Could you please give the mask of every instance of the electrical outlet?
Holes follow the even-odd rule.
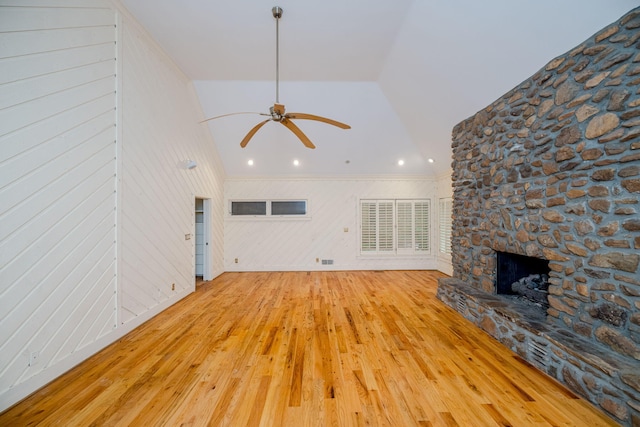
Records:
[[[35,351],[30,353],[29,362],[29,366],[34,366],[38,363],[39,359],[39,351]]]
[[[238,262],[238,257],[237,259],[236,257],[234,262],[237,264]]]
[[[185,240],[190,240],[191,238],[191,234],[185,234]]]
[[[175,291],[175,283],[172,283],[171,288],[172,291]]]
[[[320,261],[319,258],[316,258],[316,263],[318,263]]]

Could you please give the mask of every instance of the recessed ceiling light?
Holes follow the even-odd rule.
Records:
[[[429,163],[434,163],[434,159],[430,158],[428,160]]]
[[[398,164],[399,166],[403,166],[405,162],[403,161],[405,160],[400,159],[402,160],[398,160]]]
[[[299,160],[295,159],[293,161],[293,165],[295,166],[299,166],[300,162],[299,164]]]
[[[249,166],[253,166],[254,165],[254,161],[251,159],[250,160],[249,159],[247,163]]]

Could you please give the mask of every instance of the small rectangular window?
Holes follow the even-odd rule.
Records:
[[[271,201],[271,215],[306,215],[306,201]]]
[[[231,201],[231,214],[235,216],[238,215],[266,215],[266,201]]]

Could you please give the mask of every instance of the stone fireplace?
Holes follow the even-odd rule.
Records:
[[[453,186],[454,190],[452,244],[453,277],[439,281],[439,298],[544,372],[557,379],[623,424],[640,427],[640,8],[636,8],[568,53],[558,57],[510,92],[453,129]],[[525,277],[537,282],[536,274],[549,276],[546,286],[528,282],[514,287],[540,299],[539,303],[513,298],[514,283]]]

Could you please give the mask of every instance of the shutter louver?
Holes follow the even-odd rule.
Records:
[[[375,252],[377,248],[377,238],[376,215],[376,202],[361,202],[361,252]]]
[[[444,198],[439,200],[439,252],[446,254],[451,254],[451,241],[452,219],[452,198]]]
[[[393,202],[379,202],[378,209],[379,241],[378,250],[382,252],[390,252],[394,250],[393,221]]]
[[[413,250],[413,229],[412,206],[412,201],[398,201],[396,207],[397,212],[396,216],[397,220],[397,245],[398,253],[411,253]]]
[[[415,208],[415,227],[414,231],[415,241],[415,246],[414,248],[416,252],[430,252],[429,226],[430,222],[429,215],[429,201],[416,201],[414,206]]]

